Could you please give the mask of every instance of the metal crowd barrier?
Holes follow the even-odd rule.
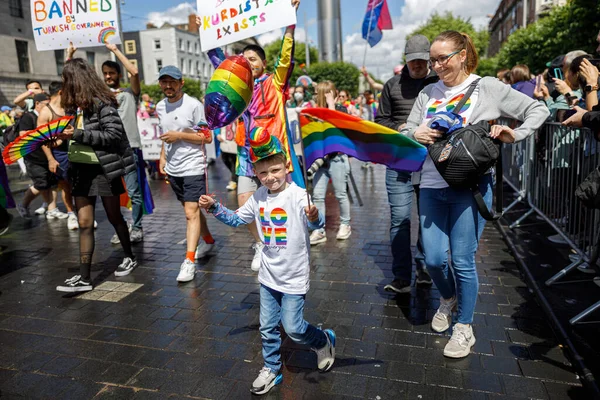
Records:
[[[600,144],[589,129],[566,128],[558,123],[546,123],[531,137],[513,146],[503,146],[503,170],[506,182],[515,192],[517,199],[505,209],[513,208],[517,203],[526,201],[528,210],[508,227],[512,228],[517,226],[526,218],[534,213],[547,222],[566,242],[576,254],[571,263],[546,281],[547,286],[553,285],[584,263],[590,263],[592,252],[600,234],[600,211],[584,207],[574,194],[577,187],[600,163]],[[600,307],[600,301],[570,320],[573,325]],[[515,126],[509,121],[501,121],[504,125]],[[590,266],[596,270],[595,265]]]

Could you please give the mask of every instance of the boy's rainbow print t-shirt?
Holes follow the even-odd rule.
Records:
[[[290,183],[285,190],[277,194],[269,194],[266,187],[260,187],[247,202],[237,210],[237,215],[247,223],[255,222],[265,245],[262,255],[261,266],[258,277],[259,282],[272,289],[289,294],[306,294],[309,288],[309,273],[310,269],[309,256],[310,248],[306,214],[304,208],[307,204],[307,197],[306,190],[299,187],[294,183]]]

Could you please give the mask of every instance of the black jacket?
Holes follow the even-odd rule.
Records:
[[[587,128],[591,130],[596,134],[597,139],[600,132],[600,105],[598,105],[593,107],[592,111],[590,111],[584,114],[582,120],[582,125]]]
[[[419,93],[424,87],[438,81],[439,77],[432,71],[423,79],[412,79],[409,73],[408,66],[405,66],[400,74],[393,77],[385,83],[380,99],[375,122],[395,130],[399,130],[400,125],[406,122]]]
[[[92,147],[97,156],[101,166],[107,179],[111,181],[124,175],[136,169],[133,153],[130,146],[120,117],[116,108],[110,105],[98,102],[92,110],[87,110],[83,112],[84,122],[84,130],[76,129],[73,135],[73,140]]]

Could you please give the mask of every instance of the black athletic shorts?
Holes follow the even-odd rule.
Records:
[[[170,176],[169,174],[168,178],[170,185],[175,193],[177,198],[181,202],[198,202],[200,196],[206,194],[206,175],[199,175],[178,177]]]
[[[48,165],[42,165],[25,159],[27,174],[33,182],[33,187],[38,190],[46,190],[50,189],[58,184],[58,177],[50,171]]]

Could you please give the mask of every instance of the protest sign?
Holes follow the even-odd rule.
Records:
[[[107,43],[120,44],[118,21],[117,0],[30,0],[32,25],[36,46],[38,51],[68,48],[70,41],[78,48],[100,46]]]
[[[206,51],[232,43],[286,26],[296,24],[296,12],[290,0],[217,0],[213,1],[197,0],[197,7],[200,18],[200,35],[202,51]]]
[[[144,160],[148,161],[159,160],[163,141],[162,143],[160,136],[162,133],[158,118],[145,118],[147,119],[138,118],[138,127],[140,134],[141,141]]]

